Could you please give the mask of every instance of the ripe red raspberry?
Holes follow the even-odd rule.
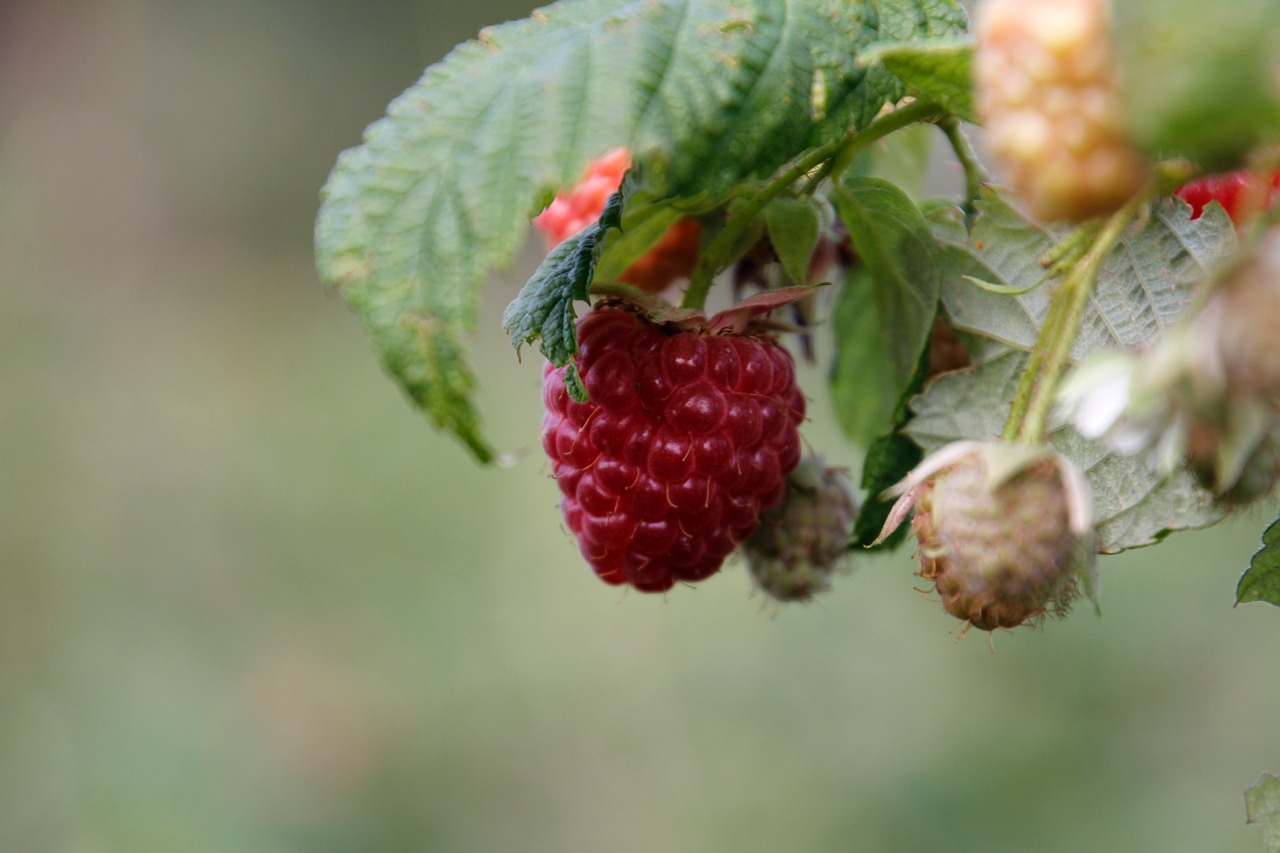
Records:
[[[988,130],[992,151],[1005,168],[1010,181],[1033,215],[1043,220],[1079,220],[1112,212],[1135,194],[1146,180],[1148,165],[1129,140],[1124,107],[1117,87],[1108,0],[986,0],[977,9],[975,63],[977,105]]]
[[[624,147],[618,147],[590,162],[578,182],[570,189],[559,194],[547,208],[533,220],[533,224],[544,233],[548,250],[597,220],[604,209],[610,195],[617,190],[630,164],[630,151]],[[679,279],[688,277],[696,264],[701,233],[700,223],[695,220],[683,220],[673,225],[647,253],[636,260],[618,279],[651,293],[657,293]]]
[[[572,402],[564,385],[564,368],[544,368],[542,442],[562,494],[561,509],[584,557],[606,584],[629,584],[645,592],[665,591],[677,581],[698,581],[713,575],[736,545],[755,530],[759,513],[782,499],[786,475],[797,466],[802,451],[797,427],[805,414],[805,401],[796,383],[791,355],[766,333],[713,333],[708,327],[658,323],[627,303],[610,299],[579,319],[576,363],[590,398],[587,403]]]
[[[926,459],[899,487],[906,490],[892,511],[880,538],[891,532],[914,506],[913,529],[917,536],[920,576],[933,582],[948,613],[984,631],[1039,621],[1045,613],[1064,614],[1078,591],[1081,567],[1088,568],[1095,555],[1087,481],[1069,461],[1053,452],[997,442],[966,442],[951,444]]]
[[[760,527],[741,545],[751,576],[763,593],[778,601],[805,601],[829,589],[832,577],[848,560],[848,548],[859,506],[845,471],[826,467],[821,457],[812,456],[803,460],[787,479],[786,494],[781,502],[760,514]]]
[[[1175,195],[1187,202],[1192,207],[1191,220],[1199,218],[1208,204],[1215,200],[1219,202],[1236,225],[1241,226],[1245,217],[1258,211],[1246,211],[1243,206],[1251,179],[1249,170],[1237,170],[1231,172],[1206,176],[1189,182],[1175,191]],[[1280,170],[1276,170],[1270,174],[1268,181],[1269,199],[1258,201],[1264,205],[1273,201],[1280,186]]]

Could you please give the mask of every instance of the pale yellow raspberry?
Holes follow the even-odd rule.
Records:
[[[1128,139],[1123,102],[1117,88],[1114,58],[1110,38],[1110,12],[1108,0],[987,0],[977,9],[975,71],[979,112],[988,128],[992,150],[1006,178],[1032,214],[1043,221],[1080,220],[1113,212],[1139,190],[1149,175],[1149,165]]]

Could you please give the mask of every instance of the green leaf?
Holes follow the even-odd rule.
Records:
[[[839,215],[848,227],[863,270],[849,276],[841,290],[835,310],[834,324],[838,350],[832,376],[832,391],[838,420],[851,441],[865,446],[891,428],[894,410],[913,377],[936,315],[940,280],[935,244],[925,218],[905,193],[880,178],[846,177],[836,186],[834,201]]]
[[[1280,777],[1269,774],[1263,774],[1257,783],[1245,791],[1246,811],[1246,823],[1251,824],[1261,824],[1264,829],[1264,843],[1267,853],[1280,853]]]
[[[892,414],[904,389],[899,375],[884,368],[884,351],[889,346],[878,311],[874,278],[865,267],[856,266],[847,273],[837,296],[831,319],[836,346],[830,377],[832,402],[837,421],[848,438],[870,450],[870,443],[889,430]]]
[[[1238,254],[1238,243],[1232,222],[1221,209],[1210,206],[1199,219],[1191,220],[1185,203],[1171,198],[1155,204],[1141,229],[1127,233],[1104,263],[1080,332],[1071,354],[1074,360],[1105,346],[1138,350],[1150,344],[1183,313],[1199,283]],[[1011,347],[1030,351],[1043,324],[1053,289],[1040,260],[1067,232],[1030,223],[990,186],[983,191],[971,234],[966,234],[962,212],[956,207],[931,217],[935,235],[943,247],[942,299],[954,326]],[[1010,290],[1027,292],[1013,296],[991,292],[970,281],[969,276]]]
[[[929,366],[929,353],[927,345],[920,357],[916,372],[910,384],[901,396],[893,414],[891,431],[873,440],[867,449],[861,481],[866,496],[856,519],[850,547],[889,553],[894,550],[907,538],[908,528],[901,525],[877,543],[878,537],[897,499],[882,496],[885,490],[899,482],[922,461],[924,454],[919,445],[901,432],[912,415],[907,402],[923,387]]]
[[[935,127],[928,124],[920,124],[904,128],[869,145],[855,157],[845,174],[849,176],[861,176],[881,178],[893,184],[906,193],[914,200],[918,200],[923,196],[936,133]]]
[[[387,116],[367,129],[364,144],[341,155],[326,185],[316,228],[317,265],[324,281],[337,288],[361,320],[390,372],[439,425],[458,434],[481,460],[490,458],[469,399],[474,382],[462,359],[462,340],[477,318],[477,288],[493,270],[510,262],[527,235],[529,217],[552,191],[574,181],[587,161],[620,144],[631,147],[636,161],[652,166],[650,187],[664,198],[719,197],[742,183],[766,177],[797,154],[863,127],[905,91],[900,81],[883,68],[863,69],[850,60],[870,42],[929,38],[963,31],[966,15],[956,0],[635,0],[563,0],[526,19],[487,29],[478,40],[461,45],[391,104]]]
[[[821,218],[818,210],[808,201],[786,197],[780,197],[769,204],[764,211],[765,225],[772,244],[785,271],[793,283],[801,285],[807,284],[809,263],[817,244],[821,227]]]
[[[1100,443],[1084,439],[1060,418],[1053,418],[1049,427],[1049,443],[1078,466],[1092,485],[1094,517],[1102,553],[1112,553],[1156,543],[1175,530],[1207,526],[1221,520],[1223,513],[1185,472],[1165,479],[1151,472],[1143,459],[1113,453]],[[903,430],[929,453],[958,439],[997,439],[1002,432],[1010,401],[1027,358],[1023,352],[1007,351],[970,370],[944,374],[933,381],[910,404],[916,415]]]
[[[1252,557],[1249,570],[1240,579],[1237,589],[1237,603],[1244,603],[1261,601],[1280,606],[1280,519],[1276,519],[1266,530],[1263,535],[1263,547]]]
[[[892,431],[871,441],[864,462],[861,485],[867,495],[855,521],[852,546],[874,551],[892,552],[906,539],[907,527],[900,526],[877,542],[880,533],[897,499],[883,496],[885,491],[900,481],[923,460],[924,454],[919,444],[903,434],[902,429],[911,417],[908,401],[923,387],[928,365],[928,349],[922,354],[916,374],[894,412]]]
[[[1245,156],[1255,148],[1280,139],[1280,86],[1276,86],[1275,63],[1280,51],[1280,5],[1273,0],[1234,0],[1228,3],[1207,3],[1202,0],[1132,0],[1114,4],[1114,39],[1130,131],[1138,144],[1159,158],[1180,154],[1217,171],[1243,165]]]
[[[565,382],[575,400],[586,402],[585,388],[580,381],[571,357],[577,350],[575,301],[586,302],[597,260],[599,244],[608,230],[620,226],[623,194],[618,192],[612,195],[597,222],[567,239],[552,250],[504,312],[503,324],[518,355],[523,345],[541,339],[540,351],[557,367],[570,365]]]
[[[917,42],[872,47],[859,60],[863,63],[878,62],[902,80],[911,94],[938,104],[965,121],[978,123],[973,97],[972,66],[973,43],[970,37],[950,37]]]

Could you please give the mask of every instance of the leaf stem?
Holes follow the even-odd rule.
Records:
[[[1048,313],[1021,377],[1002,438],[1036,444],[1043,441],[1058,382],[1066,366],[1102,265],[1140,209],[1151,198],[1151,191],[1138,194],[1107,219],[1088,249],[1059,285],[1053,296]]]
[[[956,116],[951,113],[935,122],[946,137],[963,170],[965,178],[965,199],[962,205],[967,225],[976,213],[976,203],[981,193],[982,183],[987,179],[987,174],[968,138],[964,133]]]
[[[681,304],[682,309],[699,309],[703,307],[716,274],[730,262],[730,254],[757,215],[771,202],[798,180],[818,167],[823,167],[820,177],[837,176],[857,152],[874,142],[893,132],[916,122],[933,120],[943,109],[929,102],[917,101],[899,108],[874,121],[860,133],[850,132],[809,152],[795,161],[766,184],[739,209],[731,213],[721,230],[702,252],[690,277],[689,285]]]

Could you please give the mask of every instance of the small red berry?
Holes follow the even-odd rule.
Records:
[[[1236,225],[1240,226],[1249,215],[1258,211],[1245,211],[1246,191],[1250,184],[1252,174],[1247,170],[1237,170],[1231,172],[1206,176],[1189,182],[1175,191],[1175,195],[1187,202],[1192,207],[1191,220],[1199,218],[1208,204],[1215,200],[1219,202]],[[1273,201],[1280,184],[1280,169],[1271,172],[1268,181],[1268,191]]]
[[[544,369],[542,442],[562,494],[561,505],[567,527],[576,535],[581,553],[605,583],[628,584],[643,591],[664,591],[679,581],[699,581],[717,572],[730,551],[756,528],[758,514],[783,498],[786,476],[801,457],[798,427],[804,416],[806,402],[796,386],[793,359],[770,335],[655,322],[625,302],[605,301],[579,320],[577,366],[590,398],[586,404],[573,403],[564,387],[564,367]]]
[[[533,225],[543,232],[549,250],[599,219],[610,195],[617,190],[630,164],[630,151],[624,147],[618,147],[590,162],[578,182],[571,188],[557,195],[551,204],[533,220]],[[688,277],[696,264],[702,225],[695,220],[683,220],[674,224],[655,245],[622,273],[618,280],[651,293],[657,293],[677,280]]]

